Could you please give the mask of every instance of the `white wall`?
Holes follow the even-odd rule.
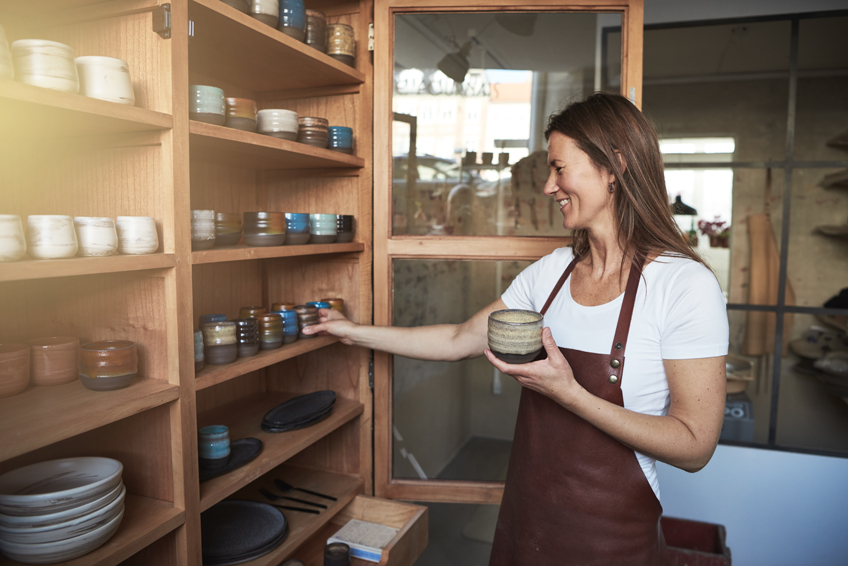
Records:
[[[823,566],[848,564],[848,459],[834,458],[728,446],[719,446],[711,462],[700,472],[691,474],[664,464],[657,464],[664,515],[721,524],[727,528],[727,544],[731,551],[734,566]]]

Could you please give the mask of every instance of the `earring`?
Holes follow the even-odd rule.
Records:
[[[609,192],[612,193],[613,193],[615,189],[614,187],[614,183],[609,183],[608,188]]]

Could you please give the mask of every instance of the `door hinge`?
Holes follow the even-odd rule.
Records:
[[[153,31],[160,35],[164,39],[171,39],[171,7],[170,3],[166,3],[153,10],[152,15],[152,25]]]
[[[369,23],[368,40],[368,51],[374,52],[374,25],[373,23]]]

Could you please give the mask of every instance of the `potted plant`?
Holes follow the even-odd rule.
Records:
[[[701,220],[698,221],[698,227],[701,233],[709,238],[711,247],[720,247],[725,248],[729,247],[730,226],[727,222],[720,219],[717,215],[713,221]]]

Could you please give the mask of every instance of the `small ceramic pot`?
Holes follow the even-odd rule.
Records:
[[[198,454],[201,467],[208,469],[218,469],[227,463],[231,451],[228,427],[221,425],[211,425],[200,428],[198,432]]]
[[[281,311],[293,311],[297,303],[289,302],[273,302],[271,307],[272,312]]]
[[[309,214],[301,213],[285,213],[286,217],[287,236],[286,237],[286,245],[302,245],[308,243],[310,236]]]
[[[216,237],[215,242],[215,246],[229,246],[236,245],[241,240],[242,232],[242,216],[238,213],[232,213],[218,212],[216,215],[215,233]]]
[[[306,38],[306,18],[304,0],[279,0],[279,20],[277,29],[287,35],[303,43]]]
[[[7,262],[16,261],[22,258],[26,252],[26,240],[24,236],[23,225],[20,216],[14,215],[0,215],[0,262]]]
[[[76,57],[75,62],[79,78],[80,87],[79,94],[89,97],[132,106],[136,103],[128,66],[125,61],[116,58],[97,56]]]
[[[223,322],[227,321],[227,316],[223,314],[204,314],[199,316],[198,326],[202,328],[203,325],[216,322]]]
[[[202,370],[204,366],[204,350],[203,335],[201,330],[194,330],[194,346],[195,368],[195,372],[198,372]]]
[[[117,216],[116,225],[118,237],[118,251],[123,254],[132,255],[144,255],[154,253],[159,249],[159,242],[155,219],[151,217],[135,216]]]
[[[190,85],[189,90],[189,107],[190,119],[215,125],[223,125],[226,120],[226,112],[224,98],[224,91],[220,88],[204,85]]]
[[[247,245],[252,246],[278,246],[283,245],[286,239],[286,225],[284,213],[278,212],[245,212],[243,215],[244,223],[243,221],[244,240]]]
[[[257,124],[257,107],[255,101],[248,99],[228,97],[225,98],[226,114],[225,126],[245,131],[255,132]]]
[[[79,347],[80,343],[78,338],[70,337],[47,337],[27,341],[30,347],[31,357],[31,380],[34,385],[43,386],[59,385],[71,382],[78,378]]]
[[[216,223],[214,210],[191,210],[191,246],[194,251],[210,249],[215,245],[216,237]]]
[[[336,243],[343,243],[352,242],[354,235],[354,219],[353,215],[337,215],[337,236]]]
[[[7,38],[4,29],[0,25],[0,80],[12,80],[14,77],[14,68],[12,56],[9,47]]]
[[[114,255],[118,248],[118,239],[114,219],[107,217],[74,217],[74,225],[79,246],[78,255],[85,257],[101,257]]]
[[[276,28],[279,22],[279,0],[251,0],[250,15],[255,19],[267,25]]]
[[[317,117],[298,117],[298,133],[297,142],[321,148],[327,148],[329,136],[328,127],[328,122],[326,119]]]
[[[250,6],[251,8],[250,0],[220,0],[224,3],[234,8],[243,13],[248,14],[250,13]]]
[[[282,317],[278,314],[263,314],[255,317],[259,325],[260,350],[267,350],[279,348],[283,343],[282,326]]]
[[[265,109],[257,111],[257,132],[266,135],[286,140],[293,141],[297,140],[298,130],[298,114],[294,111],[283,109]]]
[[[298,324],[300,331],[298,337],[302,339],[314,338],[316,335],[306,335],[301,331],[308,326],[311,326],[319,323],[319,318],[318,310],[316,307],[308,305],[299,305],[294,308],[298,315]]]
[[[238,358],[250,357],[257,354],[259,350],[259,326],[258,321],[254,318],[241,318],[235,320],[237,327],[236,331],[238,348]]]
[[[328,149],[348,154],[352,154],[353,134],[352,128],[339,126],[330,126],[328,129],[329,136]]]
[[[309,242],[313,244],[323,244],[335,242],[337,237],[337,230],[336,215],[332,214],[310,214],[310,232],[311,236]]]
[[[482,164],[487,165],[491,165],[493,162],[494,154],[491,152],[484,152],[482,153],[481,154],[481,160]]]
[[[326,52],[327,48],[327,38],[326,34],[327,22],[326,15],[321,11],[308,9],[305,11],[306,21],[306,44],[322,52]]]
[[[488,343],[490,349],[496,357],[510,364],[523,364],[531,361],[542,351],[542,340],[543,316],[539,313],[533,311],[514,309],[505,309],[490,313],[488,320]]]
[[[204,354],[205,363],[216,365],[222,365],[230,363],[236,360],[238,351],[236,336],[236,323],[231,321],[217,322],[204,324],[201,329],[203,333],[204,343],[205,347]]]
[[[339,542],[333,542],[327,544],[324,549],[324,566],[350,566],[351,562],[350,548],[348,544]]]
[[[282,319],[283,331],[283,344],[288,344],[296,341],[299,331],[297,313],[293,310],[275,310],[271,313],[280,315]]]
[[[332,308],[336,310],[341,313],[343,313],[344,305],[344,300],[341,298],[322,298],[321,301],[329,304],[331,309]]]
[[[109,340],[89,343],[81,346],[79,357],[79,379],[88,389],[98,391],[108,391],[120,389],[129,386],[138,373],[138,356],[136,343],[130,341],[116,340]]]
[[[10,397],[23,391],[29,385],[31,360],[30,346],[26,344],[0,344],[0,398]]]
[[[313,301],[311,302],[307,302],[306,305],[315,307],[317,309],[330,309],[331,305],[327,302],[321,301]]]
[[[509,153],[504,152],[499,154],[498,159],[498,164],[503,167],[507,166],[509,164],[509,160],[510,156]]]
[[[259,315],[268,313],[267,309],[263,306],[249,306],[247,307],[241,307],[239,313],[239,318],[244,319],[250,318],[254,318]]]
[[[75,57],[73,49],[67,45],[51,41],[38,39],[25,39],[13,42],[11,48],[17,81],[36,86],[77,94],[79,90],[79,79],[74,59]]]
[[[27,247],[29,255],[36,259],[58,259],[74,257],[79,249],[72,216],[59,215],[30,215],[27,220]]]
[[[337,23],[327,25],[327,49],[326,53],[332,57],[350,66],[354,66],[356,53],[354,31],[350,25]]]

